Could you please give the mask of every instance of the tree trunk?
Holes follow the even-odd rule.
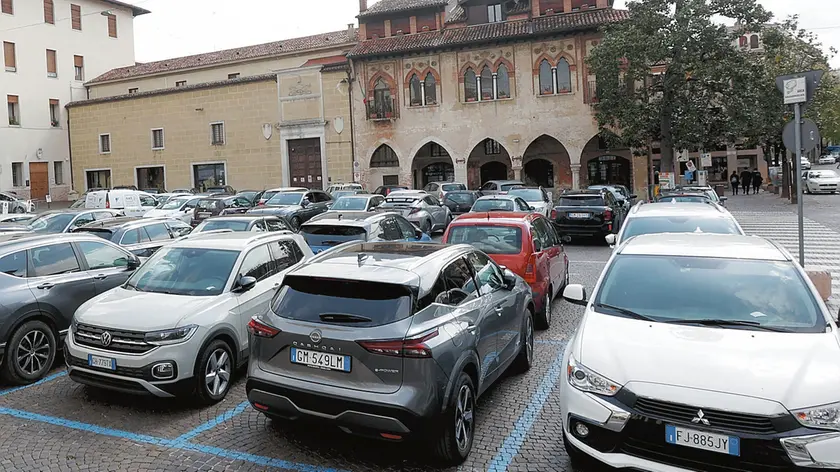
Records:
[[[789,158],[790,152],[786,150],[782,155],[782,185],[781,198],[790,198],[790,177],[789,164],[790,160]]]
[[[661,137],[660,148],[660,172],[674,172],[674,153],[673,140],[671,126],[672,106],[665,100],[669,100],[669,97],[664,97],[660,121],[660,133]]]

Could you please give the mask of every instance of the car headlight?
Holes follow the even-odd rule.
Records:
[[[833,404],[793,411],[794,416],[803,426],[823,429],[840,430],[840,402]]]
[[[621,388],[622,386],[591,370],[578,363],[571,355],[567,367],[568,381],[574,387],[582,391],[610,396],[614,396]]]
[[[175,344],[187,341],[194,333],[197,329],[197,325],[190,325],[173,329],[150,332],[146,333],[144,338],[145,342],[152,344],[164,345],[169,344]]]

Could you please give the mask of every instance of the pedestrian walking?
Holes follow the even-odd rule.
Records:
[[[763,181],[763,177],[757,168],[755,168],[752,175],[752,179],[753,193],[757,194]]]
[[[749,194],[749,190],[752,182],[752,172],[748,169],[746,169],[740,173],[740,181],[743,193],[746,195]]]
[[[729,179],[732,187],[733,196],[738,194],[738,189],[740,184],[739,177],[736,171],[733,171]]]

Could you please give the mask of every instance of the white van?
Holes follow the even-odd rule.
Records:
[[[126,216],[139,217],[143,215],[157,206],[157,201],[152,195],[145,192],[133,190],[121,189],[119,190],[103,190],[88,192],[85,201],[85,208],[89,209],[98,208],[106,208],[123,210]]]

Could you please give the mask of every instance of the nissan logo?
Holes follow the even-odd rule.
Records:
[[[111,344],[112,340],[112,335],[108,332],[107,331],[102,333],[100,338],[103,346],[108,346]]]
[[[322,334],[320,330],[317,329],[310,333],[309,337],[312,342],[317,344],[318,343],[322,340]]]

